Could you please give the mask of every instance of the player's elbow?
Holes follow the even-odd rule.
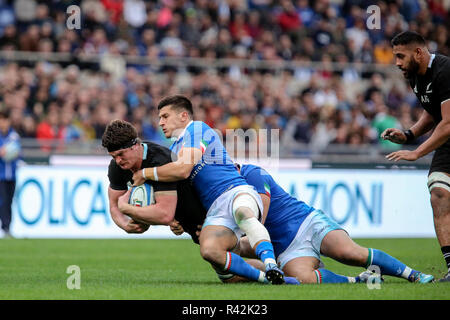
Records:
[[[167,211],[162,213],[160,221],[162,225],[168,225],[173,221],[174,215]]]
[[[169,225],[173,220],[175,216],[175,213],[177,205],[177,201],[176,190],[170,192],[170,194],[164,193],[158,193],[160,192],[155,193],[155,198],[156,202],[153,206],[157,216],[157,224]]]
[[[444,125],[444,133],[447,138],[449,138],[450,136],[450,119],[446,121]]]
[[[188,165],[180,165],[179,176],[181,178],[184,180],[184,179],[188,179],[191,173],[192,169],[193,168]]]
[[[160,209],[160,223],[164,225],[169,225],[173,220],[175,216],[175,208],[174,208],[171,206],[165,206]]]

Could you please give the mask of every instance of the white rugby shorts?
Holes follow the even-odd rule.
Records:
[[[239,227],[236,222],[233,216],[233,209],[232,207],[234,199],[239,195],[243,193],[249,194],[256,202],[260,211],[260,218],[262,217],[263,207],[262,201],[259,195],[256,191],[253,186],[247,185],[240,185],[225,192],[216,199],[211,206],[208,211],[203,226],[204,227],[211,225],[218,226],[224,226],[232,230],[235,234],[239,240],[243,234],[243,232]]]
[[[326,234],[334,230],[345,230],[336,222],[332,218],[325,214],[320,210],[315,210],[308,216],[300,226],[298,231],[295,237],[290,244],[277,258],[277,262],[281,269],[290,261],[299,257],[315,257],[320,261],[321,254],[320,249],[322,241]]]

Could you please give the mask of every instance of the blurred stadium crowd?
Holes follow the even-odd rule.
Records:
[[[383,72],[359,71],[348,62],[392,66],[393,58],[389,41],[397,33],[407,29],[418,31],[428,40],[431,51],[449,55],[450,1],[428,0],[365,1],[351,0],[153,0],[92,0],[74,1],[0,0],[0,49],[3,53],[16,51],[54,53],[69,53],[72,60],[59,63],[42,61],[36,63],[16,62],[0,59],[0,107],[10,109],[13,125],[22,137],[65,141],[100,139],[108,121],[117,118],[127,119],[138,127],[143,138],[167,144],[159,129],[156,104],[165,95],[181,93],[191,98],[195,107],[195,118],[221,130],[240,128],[279,128],[282,144],[296,147],[299,142],[321,150],[330,144],[375,145],[391,144],[378,139],[379,133],[387,127],[409,128],[421,112],[415,97],[401,78],[388,77]],[[244,68],[237,65],[210,67],[207,62],[217,58],[248,59],[272,63],[297,62],[293,67],[276,69]],[[174,58],[205,58],[205,66],[180,67],[135,63],[125,60],[130,56],[139,56],[151,59]],[[67,28],[67,7],[74,4],[81,8],[81,28],[73,31]],[[374,4],[380,7],[381,29],[369,30],[366,25],[367,7]],[[78,57],[100,56],[99,62],[84,62]],[[341,62],[344,68],[332,68]]]

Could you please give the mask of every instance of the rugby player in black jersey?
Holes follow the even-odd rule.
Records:
[[[164,182],[146,181],[154,187],[155,205],[143,207],[136,207],[128,204],[130,192],[127,187],[132,184],[133,173],[146,167],[160,166],[172,161],[176,156],[167,148],[151,142],[143,142],[138,138],[136,129],[131,123],[121,120],[113,120],[106,128],[102,138],[102,145],[112,157],[108,170],[108,177],[110,182],[108,193],[111,217],[116,224],[128,233],[143,233],[152,225],[170,225],[174,220],[182,225],[184,230],[190,234],[194,242],[198,243],[198,237],[196,233],[198,226],[203,224],[206,212],[189,182],[185,180],[176,182]]]
[[[416,138],[423,135],[433,129],[432,135],[414,150],[401,150],[388,154],[386,158],[393,161],[405,160],[414,161],[434,151],[428,177],[428,186],[431,197],[435,230],[448,270],[447,274],[439,281],[450,282],[450,58],[439,54],[432,54],[428,51],[425,39],[419,34],[408,30],[395,36],[391,42],[396,65],[403,73],[424,109],[418,121],[410,128],[404,131],[392,128],[387,129],[381,134],[382,138],[399,144],[410,143]]]

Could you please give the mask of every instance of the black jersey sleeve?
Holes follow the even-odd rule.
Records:
[[[172,154],[169,149],[157,144],[150,142],[145,142],[148,147],[148,153],[146,158],[142,164],[142,168],[156,167],[164,165],[172,161]],[[162,191],[168,191],[177,190],[177,182],[168,182],[150,181],[153,187],[155,192]]]
[[[116,190],[127,190],[128,186],[127,187],[127,183],[131,178],[131,172],[127,172],[123,170],[116,164],[114,160],[111,160],[111,161],[108,168],[108,176],[110,183],[110,185],[111,189]]]
[[[199,240],[196,234],[197,228],[198,225],[202,225],[206,216],[206,211],[197,195],[188,180],[183,180],[178,182],[178,199],[176,211],[175,215],[175,219],[179,222],[185,231],[191,235],[193,241],[198,244]]]
[[[177,182],[163,182],[151,181],[151,183],[153,187],[154,192],[163,191],[177,191]]]

